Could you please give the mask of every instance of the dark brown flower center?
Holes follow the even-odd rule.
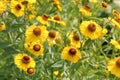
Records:
[[[37,36],[41,35],[41,29],[37,27],[33,30],[33,34]]]
[[[30,74],[34,74],[35,73],[35,69],[31,67],[27,69],[27,73]]]
[[[40,51],[41,47],[39,44],[35,44],[33,47],[34,50],[36,51]]]
[[[19,4],[18,4],[15,6],[16,10],[19,10],[23,7]]]
[[[103,8],[107,8],[107,6],[108,6],[106,2],[102,2],[102,6]]]
[[[79,41],[79,36],[76,32],[73,36],[73,38],[75,41]]]
[[[89,27],[87,27],[90,32],[94,32],[96,29],[96,28],[95,24],[92,23],[87,26]]]
[[[55,38],[56,36],[56,31],[55,30],[51,30],[48,34],[50,38]]]
[[[116,16],[120,15],[119,14],[119,12],[115,10],[114,9],[113,14]]]
[[[90,6],[87,5],[85,6],[84,7],[85,10],[90,11],[91,10]]]
[[[69,54],[74,56],[76,53],[76,49],[72,48],[69,50]]]
[[[61,21],[61,17],[59,15],[55,15],[54,18],[54,20]]]
[[[22,61],[23,63],[28,64],[30,61],[30,57],[28,56],[23,56]]]
[[[116,64],[119,68],[120,66],[120,58],[118,58],[116,62]]]
[[[48,21],[48,15],[44,14],[43,16],[42,14],[42,19],[46,21]]]

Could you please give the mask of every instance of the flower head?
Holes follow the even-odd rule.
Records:
[[[120,49],[120,39],[116,41],[112,39],[111,39],[110,43],[117,49]]]
[[[101,28],[102,27],[95,22],[93,21],[83,21],[80,26],[80,30],[83,35],[90,38],[92,40],[100,38],[106,34],[108,32],[106,30]]]
[[[24,6],[20,3],[22,2],[14,1],[15,0],[11,1],[10,8],[11,8],[11,12],[16,16],[19,17],[23,15],[24,13]]]
[[[47,31],[45,26],[38,26],[32,25],[26,30],[25,34],[27,43],[28,42],[33,42],[37,40],[39,40],[42,45],[46,40],[48,32]]]
[[[29,42],[25,42],[25,44],[24,44],[26,49],[33,54],[33,55],[38,56],[42,54],[44,49],[42,45],[41,45],[39,41],[35,41],[30,43]]]
[[[118,57],[109,61],[107,66],[108,70],[109,71],[113,74],[118,77],[120,77],[120,57]]]
[[[80,9],[79,11],[83,14],[81,15],[87,16],[91,16],[91,14],[90,10],[91,10],[90,6],[85,6],[81,8]]]
[[[35,68],[31,67],[29,67],[28,69],[27,67],[26,74],[31,75],[35,74]]]
[[[34,60],[32,59],[34,58],[32,58],[26,54],[24,53],[22,54],[21,53],[17,54],[14,58],[14,62],[19,69],[25,70],[30,67],[33,67],[34,69],[35,65],[36,65]]]
[[[5,30],[6,29],[6,25],[5,24],[1,24],[0,27],[0,31]]]
[[[70,34],[69,36],[68,34],[68,37],[70,41],[70,45],[76,47],[76,48],[80,48],[81,43],[80,45],[80,39],[79,35],[76,31],[72,31]]]
[[[73,47],[65,47],[62,52],[62,59],[64,59],[72,62],[73,63],[79,62],[77,61],[80,59],[81,55],[80,51]]]

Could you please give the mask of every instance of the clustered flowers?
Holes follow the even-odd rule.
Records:
[[[38,0],[4,0],[0,1],[0,15],[5,14],[5,16],[11,15],[18,19],[20,19],[19,23],[23,21],[24,21],[28,24],[24,24],[24,28],[20,28],[20,30],[23,29],[24,31],[24,45],[25,51],[22,51],[15,55],[14,56],[14,63],[16,67],[23,71],[27,74],[32,75],[36,74],[37,69],[35,68],[38,64],[36,58],[42,57],[40,56],[45,57],[44,55],[50,52],[52,56],[51,60],[52,59],[54,55],[58,55],[60,60],[62,59],[63,60],[67,62],[72,64],[76,64],[82,60],[84,55],[83,51],[88,48],[83,48],[86,46],[87,40],[89,43],[89,40],[92,41],[102,40],[106,38],[109,31],[106,26],[110,24],[114,30],[116,29],[120,29],[120,15],[119,11],[115,10],[115,9],[111,11],[112,16],[111,17],[103,18],[97,18],[100,20],[98,21],[94,19],[92,19],[96,14],[95,10],[94,12],[92,6],[88,4],[82,5],[83,0],[71,0],[71,2],[75,5],[79,6],[78,13],[80,16],[81,21],[78,21],[77,26],[76,25],[73,20],[73,23],[76,26],[68,25],[67,19],[64,15],[64,18],[60,13],[67,11],[63,8],[62,0],[46,0],[45,2],[54,9],[53,12],[55,11],[57,12],[53,14],[48,13],[50,12],[42,13],[42,11],[41,10],[38,14],[37,11],[39,11],[39,10],[38,6],[42,6],[42,3]],[[107,70],[111,72],[113,74],[118,77],[120,77],[120,57],[115,57],[115,59],[108,61]],[[92,4],[96,4],[101,3],[101,4],[97,6],[99,7],[103,10],[107,10],[108,6],[109,6],[107,2],[96,0],[87,0]],[[113,47],[118,50],[120,49],[120,39],[112,38],[108,43]],[[7,30],[8,25],[7,27],[6,21],[1,21],[0,26],[0,32]],[[105,25],[100,23],[99,21],[101,21],[102,22],[105,20],[107,22]],[[52,48],[59,52],[51,52]],[[75,22],[80,19],[78,18],[79,19],[75,19]],[[57,78],[57,80],[62,80],[59,78]],[[68,16],[70,14],[64,14]],[[52,13],[52,9],[51,8],[51,13]],[[15,22],[13,21],[13,23],[17,23]],[[116,32],[116,34],[120,34],[118,33]],[[58,73],[59,72],[55,73],[58,74]],[[72,24],[72,23],[68,23],[71,24]]]

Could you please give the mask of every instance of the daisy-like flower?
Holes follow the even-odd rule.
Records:
[[[118,58],[115,58],[109,61],[107,66],[108,70],[109,71],[116,76],[120,78],[120,57],[116,57]]]
[[[5,30],[6,29],[6,25],[5,24],[1,24],[3,25],[0,25],[0,31]]]
[[[4,11],[5,11],[7,5],[4,1],[0,1],[0,14]]]
[[[56,7],[58,7],[56,8],[60,11],[62,11],[61,3],[60,0],[53,0],[52,5]]]
[[[35,73],[35,68],[31,67],[27,68],[26,72],[25,70],[26,74],[30,75],[34,75]]]
[[[107,3],[103,1],[101,4],[104,9],[105,9],[109,6],[108,5]]]
[[[117,49],[120,49],[120,39],[116,40],[118,41],[111,39],[110,43]]]
[[[80,48],[80,44],[81,46],[80,41],[79,35],[76,31],[72,31],[70,34],[69,36],[68,34],[68,37],[70,41],[70,45],[77,48]]]
[[[116,10],[112,10],[112,14],[116,17],[120,17],[120,13]]]
[[[50,46],[60,43],[62,43],[62,40],[59,32],[54,30],[50,30],[48,34],[48,43]]]
[[[74,63],[78,62],[79,58],[80,60],[81,54],[79,50],[78,50],[74,47],[67,46],[69,47],[65,47],[62,52],[62,59],[70,61],[73,63]]]
[[[18,68],[24,70],[24,71],[28,69],[26,68],[33,67],[34,68],[36,64],[32,57],[31,57],[24,53],[22,54],[21,53],[17,54],[14,58],[14,62]]]
[[[48,15],[44,14],[45,15],[39,16],[36,18],[38,22],[42,23],[41,24],[49,26],[48,21],[49,18]]]
[[[113,24],[113,27],[120,29],[120,17],[110,18],[109,16],[109,20],[111,20]]]
[[[95,3],[98,1],[96,0],[89,0],[90,2]]]
[[[44,49],[42,45],[41,45],[39,41],[35,41],[30,43],[29,42],[25,42],[25,44],[24,45],[27,50],[33,54],[33,55],[38,56],[42,54]]]
[[[19,17],[24,15],[24,7],[21,3],[21,2],[16,1],[12,0],[10,4],[11,11],[15,16]]]
[[[90,10],[91,10],[90,6],[85,6],[81,8],[80,9],[79,11],[83,14],[81,15],[87,16],[91,16],[91,14]]]
[[[39,40],[42,45],[46,40],[48,32],[49,31],[47,31],[45,26],[38,26],[32,25],[29,27],[28,28],[25,33],[26,38],[26,42],[33,42],[37,40]]]
[[[86,37],[88,37],[92,40],[100,38],[104,36],[107,32],[107,30],[106,29],[102,29],[101,26],[96,23],[97,22],[91,21],[83,21],[80,26],[80,30],[82,34]]]
[[[54,16],[50,19],[49,20],[61,25],[62,26],[66,26],[65,22],[61,20],[61,16],[60,15],[56,15]]]

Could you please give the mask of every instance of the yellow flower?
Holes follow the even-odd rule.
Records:
[[[4,11],[5,11],[7,4],[5,2],[1,1],[0,2],[0,14]]]
[[[11,12],[16,16],[19,17],[24,15],[24,7],[20,2],[16,1],[12,0],[14,1],[11,1],[10,8],[11,8]]]
[[[53,6],[58,7],[56,8],[60,11],[62,11],[61,3],[60,0],[53,0],[52,5],[55,5]]]
[[[31,67],[30,67],[28,68],[27,68],[26,72],[25,70],[26,74],[31,75],[35,74],[35,68]]]
[[[107,3],[103,1],[102,4],[101,2],[102,7],[106,9],[108,6],[108,4]]]
[[[38,22],[42,23],[41,24],[49,26],[48,21],[48,15],[44,14],[45,15],[39,16],[36,18]]]
[[[90,2],[95,3],[98,1],[96,0],[89,0]]]
[[[110,43],[117,49],[120,49],[120,39],[116,41],[112,39],[111,39]]]
[[[56,77],[59,73],[58,69],[57,71],[54,71],[53,73]]]
[[[120,77],[120,57],[116,57],[118,58],[115,58],[109,61],[107,66],[108,70],[109,71],[113,74],[118,77]]]
[[[26,71],[28,69],[26,68],[33,67],[34,68],[36,64],[34,60],[32,59],[34,58],[32,58],[26,54],[24,53],[22,54],[21,53],[17,54],[14,58],[14,62],[18,68],[23,70]]]
[[[114,19],[108,18],[111,19],[112,23],[113,21],[113,26],[116,28],[120,29],[120,17],[115,17]]]
[[[90,7],[91,6],[84,6],[82,9],[81,7],[79,11],[83,14],[81,15],[87,16],[91,16]]]
[[[42,54],[44,49],[42,45],[41,45],[39,41],[35,41],[30,43],[29,42],[25,42],[25,44],[24,45],[27,50],[33,54],[33,55],[38,56]]]
[[[62,52],[62,59],[70,61],[73,63],[79,62],[77,61],[80,59],[81,55],[80,51],[73,47],[67,46],[69,47],[65,47]]]
[[[92,40],[100,38],[106,34],[107,32],[107,30],[106,29],[102,29],[101,26],[96,23],[97,22],[91,21],[83,21],[80,26],[80,30],[82,34],[86,37],[88,37]]]
[[[62,26],[66,26],[65,22],[61,21],[61,19],[60,15],[56,15],[52,17],[51,16],[51,20],[50,18],[49,20],[61,25]]]
[[[0,25],[0,31],[5,30],[6,29],[6,25],[5,24],[1,24],[3,25]]]
[[[120,13],[116,10],[112,10],[112,14],[116,17],[120,17]]]
[[[76,31],[72,31],[70,34],[69,36],[68,34],[68,37],[70,41],[70,45],[77,48],[80,48],[80,44],[81,46],[80,41],[79,35]]]
[[[47,31],[45,26],[38,26],[32,25],[29,27],[28,28],[25,33],[26,38],[26,42],[33,42],[37,40],[39,40],[42,45],[46,40],[48,32],[49,31]]]
[[[53,45],[62,43],[62,40],[59,32],[54,30],[50,30],[48,34],[48,43],[51,47]]]

